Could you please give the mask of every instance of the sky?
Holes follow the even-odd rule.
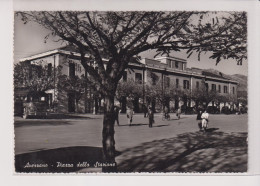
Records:
[[[25,24],[18,18],[20,17],[15,16],[14,21],[14,63],[17,63],[21,58],[26,57],[43,52],[54,49],[64,46],[64,43],[60,42],[53,41],[58,39],[56,38],[50,37],[45,44],[44,37],[50,32],[39,25],[35,23],[30,22]],[[202,54],[199,62],[197,54],[192,54],[188,59],[186,52],[182,51],[183,52],[175,52],[171,53],[171,56],[187,59],[187,67],[189,68],[194,67],[204,69],[214,69],[230,75],[235,74],[241,74],[247,76],[248,72],[247,61],[243,61],[243,65],[237,65],[236,61],[231,59],[227,60],[222,60],[217,66],[215,59],[209,59],[210,53]],[[148,51],[141,54],[140,53],[141,57],[153,58],[155,53],[152,51]]]

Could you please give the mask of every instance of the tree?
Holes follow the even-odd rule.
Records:
[[[55,67],[49,66],[43,62],[40,62],[36,64],[31,64],[27,62],[23,62],[15,64],[14,69],[14,86],[15,90],[23,89],[27,90],[32,95],[37,97],[46,91],[52,89],[57,89],[61,92],[63,91],[67,93],[74,93],[76,100],[76,104],[78,107],[78,102],[81,98],[85,90],[85,85],[87,80],[85,76],[77,77],[79,76],[70,77],[61,73],[62,68],[61,66]]]
[[[215,102],[219,102],[219,99],[221,102],[221,98],[217,92],[212,90],[210,91],[208,91],[204,88],[200,89],[198,89],[192,92],[192,96],[191,96],[194,101],[195,101],[196,105],[195,106],[197,110],[200,106],[201,107],[207,108],[208,104],[213,101]]]
[[[26,63],[18,63],[14,65],[14,85],[15,89],[19,89],[23,88],[27,89],[31,92],[35,92],[35,93],[39,92],[43,92],[49,89],[50,89],[54,88],[54,84],[53,82],[54,78],[53,74],[54,70],[53,68],[49,69],[47,65],[37,65]]]
[[[122,108],[121,109],[122,112],[125,112],[125,107],[130,104],[129,102],[134,102],[132,101],[137,100],[139,103],[139,98],[143,98],[144,94],[143,86],[142,82],[136,82],[132,79],[130,79],[126,81],[121,81],[119,82],[117,88],[116,95],[117,101],[118,99],[121,104]],[[133,103],[131,103],[132,106]]]
[[[137,83],[131,79],[127,81],[122,81],[118,83],[116,94],[116,98],[119,100],[123,99],[121,98],[124,97],[128,97],[139,98],[143,96],[143,88],[142,84],[138,83]]]
[[[238,91],[237,94],[237,98],[238,102],[244,106],[245,106],[249,103],[248,102],[247,98],[248,100],[247,91]]]
[[[235,15],[240,15],[240,12],[228,15],[228,19],[222,19],[223,21],[215,24],[208,29],[207,24],[195,21],[197,17],[208,13],[204,12],[192,12],[179,11],[175,12],[18,12],[24,22],[32,21],[38,23],[47,29],[51,31],[51,34],[57,36],[75,47],[81,55],[81,63],[89,75],[93,77],[96,89],[98,90],[104,99],[104,115],[102,136],[103,152],[105,162],[115,164],[114,116],[113,111],[115,93],[119,82],[131,58],[146,50],[155,49],[158,55],[168,54],[172,51],[178,51],[182,49],[190,49],[189,51],[195,50],[199,52],[204,51],[218,51],[217,42],[230,41],[230,35],[234,34],[230,24],[225,24],[229,21],[236,25],[237,19]],[[112,167],[104,167],[102,171],[116,172],[116,166]],[[222,52],[219,57],[231,57]],[[95,61],[97,68],[93,67],[90,62]],[[212,48],[208,43],[215,41]],[[205,35],[199,33],[205,29]],[[192,31],[198,29],[198,33]],[[229,34],[224,35],[225,31]]]
[[[186,29],[189,34],[188,38],[191,42],[190,43],[191,48],[186,52],[189,54],[188,57],[194,52],[192,51],[196,51],[198,55],[198,60],[200,60],[200,54],[211,50],[212,54],[209,58],[216,59],[216,65],[223,59],[227,59],[231,58],[236,60],[238,65],[242,65],[243,61],[247,60],[247,16],[246,12],[225,12],[221,18],[218,16],[214,16],[213,17],[214,13],[210,16],[204,19],[209,19],[213,20],[203,24],[203,17],[205,14],[200,16],[198,25],[192,25],[187,29]]]
[[[176,89],[173,87],[169,87],[165,86],[165,84],[161,79],[154,83],[147,83],[145,86],[145,94],[147,98],[147,104],[151,104],[153,102],[157,103],[161,110],[163,110],[165,106],[168,107],[167,103],[169,103],[169,99],[170,101],[173,97],[173,91]]]
[[[86,89],[85,84],[86,86],[86,81],[87,81],[84,75],[80,76],[82,77],[74,76],[70,77],[61,73],[61,69],[62,67],[57,68],[59,69],[57,75],[57,88],[60,93],[63,91],[67,93],[72,93],[75,95],[76,107],[76,112],[78,109],[78,105],[79,101],[85,93]]]

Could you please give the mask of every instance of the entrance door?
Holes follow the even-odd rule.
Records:
[[[134,102],[133,100],[134,104],[134,111],[135,113],[139,113],[139,98],[134,98]]]
[[[179,98],[177,97],[175,97],[175,109],[176,111],[179,107]]]
[[[73,93],[69,93],[68,96],[68,112],[75,112],[75,94]]]

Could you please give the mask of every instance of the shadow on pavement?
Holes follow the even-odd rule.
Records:
[[[44,173],[53,172],[60,172],[58,173],[67,172],[74,172],[79,171],[82,169],[86,169],[86,163],[84,164],[83,162],[87,162],[93,169],[93,165],[97,162],[102,162],[102,148],[98,147],[78,146],[74,147],[70,147],[54,149],[37,151],[38,152],[33,152],[21,154],[15,156],[15,168],[16,172],[46,172]],[[73,164],[73,167],[58,167],[58,162],[69,165]],[[33,167],[24,167],[29,164],[35,166]],[[47,167],[34,167],[36,166],[42,166],[42,165],[46,166],[47,163]],[[82,163],[80,167],[77,166],[78,163]]]
[[[19,118],[15,118],[14,122],[14,126],[15,128],[19,127],[28,126],[44,126],[48,125],[52,126],[69,125],[73,125],[73,122],[68,121],[71,119],[76,120],[86,120],[101,119],[99,118],[88,117],[83,115],[82,116],[76,115],[54,114],[56,115],[49,116],[46,118],[42,119],[37,117],[26,119]],[[58,120],[55,120],[56,119]]]
[[[165,139],[144,143],[139,146],[127,149],[121,152],[122,154],[117,157],[118,169],[119,172],[247,172],[247,133],[229,133],[217,132],[207,133],[196,132],[194,133],[187,133],[179,135],[175,138]]]
[[[99,118],[95,118],[87,116],[82,114],[83,115],[71,114],[55,114],[51,113],[46,116],[40,115],[33,115],[27,116],[29,117],[25,120],[36,119],[78,119],[83,120],[87,119],[85,120],[94,119],[101,119]],[[16,118],[22,119],[22,117],[18,117]]]
[[[160,127],[169,126],[169,124],[165,125],[153,125],[153,127]]]
[[[134,124],[128,125],[130,124],[125,124],[121,125],[121,124],[118,126],[126,126],[130,127],[139,126],[144,126],[149,124],[144,124],[140,123],[138,124]]]
[[[206,132],[213,132],[219,129],[220,128],[208,128],[207,127]]]
[[[14,123],[14,127],[16,128],[26,126],[48,126],[46,125],[53,126],[70,125],[73,125],[73,122],[66,121],[62,120],[58,121],[38,120],[18,120],[20,121],[15,121]]]

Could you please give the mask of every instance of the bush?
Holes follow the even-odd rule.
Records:
[[[221,113],[227,114],[231,114],[231,111],[227,106],[224,106],[223,108],[222,106]]]
[[[195,107],[186,107],[185,114],[195,114],[196,112],[196,111]]]
[[[247,108],[245,107],[241,107],[240,109],[240,113],[243,114],[247,113]]]
[[[207,108],[207,112],[211,114],[219,114],[219,108],[215,106],[210,106]]]

